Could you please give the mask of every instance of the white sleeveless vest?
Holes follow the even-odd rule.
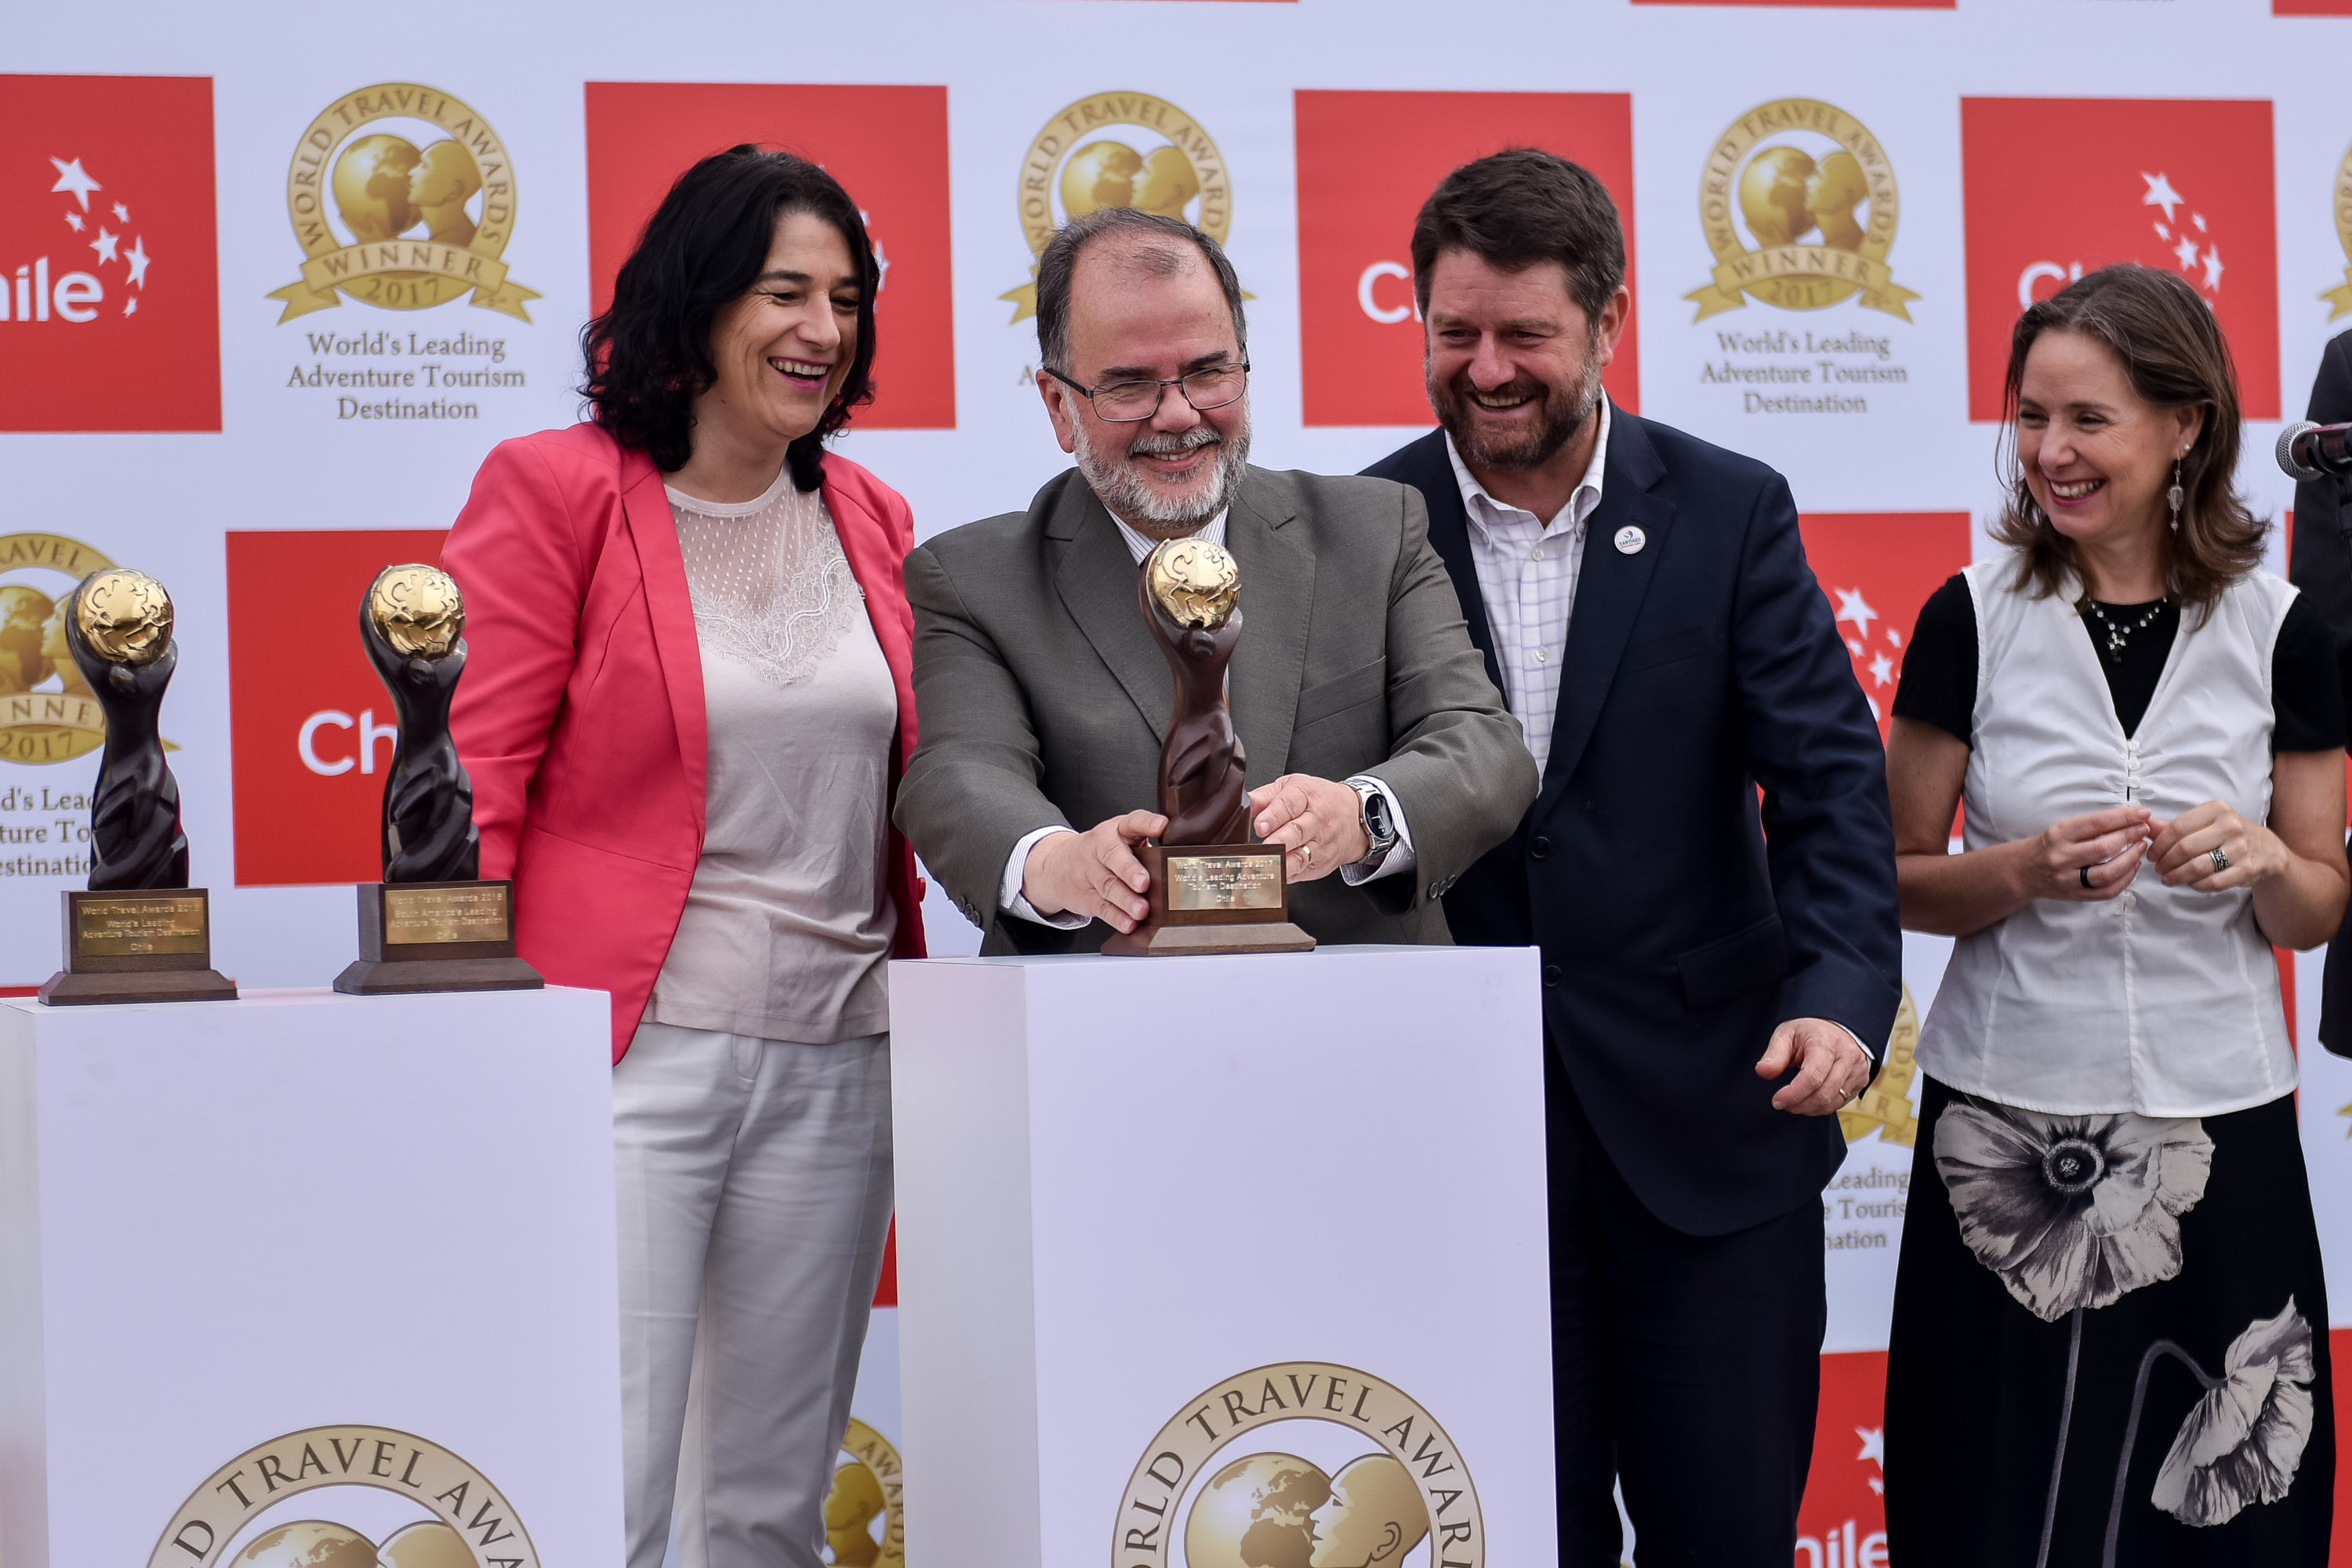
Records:
[[[2294,1089],[2297,1080],[2272,951],[2256,925],[2251,889],[2210,893],[2165,886],[2152,865],[2143,864],[2131,889],[2105,902],[2037,900],[1987,929],[1958,940],[1916,1048],[1921,1068],[1953,1088],[2021,1108],[2061,1115],[2126,1111],[2164,1118],[2215,1114],[2266,1103]],[[2210,799],[2228,801],[2250,824],[2266,821],[2272,798],[2273,647],[2295,588],[2268,573],[2251,573],[2229,588],[2200,626],[2186,610],[2156,690],[2134,738],[2126,738],[2071,590],[2040,599],[2014,589],[2016,557],[2006,554],[1967,569],[1979,640],[1973,745],[1965,777],[1965,848],[1974,850],[2034,836],[2053,821],[2136,801],[2166,820]]]

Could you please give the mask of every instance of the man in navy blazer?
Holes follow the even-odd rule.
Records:
[[[1825,1312],[1822,1190],[1844,1154],[1836,1111],[1874,1074],[1900,999],[1894,841],[1879,736],[1802,545],[1788,484],[1767,467],[1609,405],[1600,381],[1630,311],[1622,231],[1610,195],[1588,171],[1548,153],[1519,148],[1456,169],[1423,206],[1412,244],[1430,395],[1442,427],[1366,470],[1420,489],[1475,642],[1525,730],[1543,785],[1514,837],[1463,873],[1443,900],[1457,942],[1539,946],[1546,1028],[1560,1563],[1615,1568],[1622,1543],[1611,1483],[1620,1483],[1644,1568],[1788,1563],[1810,1458]]]

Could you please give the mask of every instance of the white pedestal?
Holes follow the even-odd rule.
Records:
[[[357,998],[320,991],[253,992],[238,1002],[50,1009],[28,1001],[0,1004],[0,1558],[10,1567],[224,1568],[273,1529],[313,1521],[261,1562],[296,1562],[295,1541],[332,1543],[336,1528],[379,1544],[409,1530],[387,1563],[616,1568],[621,1560],[618,1345],[607,999],[599,992],[548,991]],[[453,1528],[477,1555],[447,1557]]]
[[[1435,1517],[1435,1533],[1381,1568],[1497,1567],[1556,1562],[1539,987],[1533,950],[1335,947],[1307,954],[1162,959],[968,959],[895,963],[892,973],[907,1522],[910,1561],[989,1568],[1241,1568],[1243,1562],[1360,1565],[1391,1524],[1412,1535],[1417,1507]]]

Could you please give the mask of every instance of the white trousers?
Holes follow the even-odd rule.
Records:
[[[894,1198],[887,1035],[814,1046],[646,1023],[614,1072],[628,1568],[662,1568],[675,1515],[683,1568],[822,1568],[823,1508],[845,1429]]]

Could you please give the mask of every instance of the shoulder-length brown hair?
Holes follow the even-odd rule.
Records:
[[[2094,338],[2115,353],[2138,396],[2160,409],[2202,405],[2206,417],[2180,468],[2183,500],[2178,527],[2159,536],[2167,596],[2201,619],[2231,584],[2261,564],[2268,523],[2252,513],[2233,484],[2242,439],[2240,398],[2231,354],[2212,310],[2186,280],[2162,268],[2123,263],[2085,275],[2057,294],[2027,309],[2015,324],[2006,377],[2000,470],[2011,493],[1992,536],[2019,552],[2018,588],[2042,597],[2060,592],[2069,578],[2081,584],[2077,547],[2055,527],[2031,493],[2019,456],[2017,428],[2022,374],[2031,345],[2046,331],[2071,331]]]

